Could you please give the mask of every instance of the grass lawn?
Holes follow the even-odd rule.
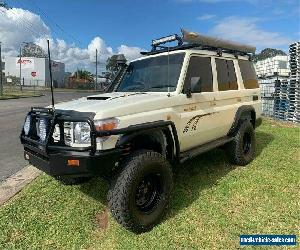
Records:
[[[8,99],[18,98],[31,97],[39,96],[42,94],[38,91],[31,91],[25,90],[27,91],[4,91],[3,95],[1,97],[0,95],[0,100],[3,99],[3,100]]]
[[[257,157],[248,167],[237,167],[229,164],[223,151],[219,149],[206,153],[175,169],[175,188],[170,209],[164,221],[150,232],[138,235],[128,232],[118,225],[107,212],[106,203],[107,184],[99,178],[85,184],[74,186],[64,186],[50,177],[43,175],[28,186],[12,200],[0,208],[0,249],[138,249],[234,249],[239,248],[239,234],[295,234],[299,237],[300,208],[299,203],[300,177],[299,154],[300,134],[299,127],[288,124],[265,120],[263,125],[257,129]]]

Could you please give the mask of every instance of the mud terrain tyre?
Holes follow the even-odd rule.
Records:
[[[255,151],[256,143],[255,134],[253,126],[250,121],[246,120],[241,123],[238,130],[233,139],[227,146],[227,151],[231,162],[236,165],[244,166],[251,162],[254,159],[255,155]]]
[[[108,194],[108,202],[112,215],[117,221],[119,223],[127,229],[136,233],[140,233],[148,231],[160,222],[168,206],[173,185],[173,179],[171,167],[167,160],[160,154],[156,152],[148,150],[141,150],[143,151],[138,151],[129,156],[123,163],[122,170],[113,180]]]

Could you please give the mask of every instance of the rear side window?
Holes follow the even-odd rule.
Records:
[[[218,90],[220,91],[233,90],[237,90],[238,88],[237,80],[235,71],[234,64],[232,60],[218,59],[216,57],[216,65],[218,80]]]
[[[249,61],[243,60],[239,60],[239,65],[243,81],[244,85],[245,88],[248,89],[258,88],[259,87],[255,71],[253,64]]]
[[[211,58],[207,57],[192,56],[190,59],[186,77],[185,80],[185,87],[190,81],[191,85],[191,89],[192,93],[208,92],[212,92],[213,90],[213,82],[212,73],[211,62]]]

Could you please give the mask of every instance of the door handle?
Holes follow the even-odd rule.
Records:
[[[215,101],[211,101],[210,104],[210,106],[216,106],[217,105]]]

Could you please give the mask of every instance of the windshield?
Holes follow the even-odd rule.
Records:
[[[130,63],[126,70],[124,75],[119,85],[116,90],[116,92],[160,92],[175,91],[176,89],[184,57],[184,53],[177,53],[179,54],[166,55],[149,58],[144,59]]]

